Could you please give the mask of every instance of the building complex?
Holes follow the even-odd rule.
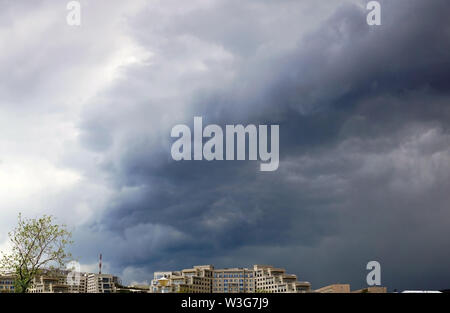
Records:
[[[46,271],[33,278],[31,285],[28,291],[30,293],[114,293],[121,287],[120,281],[118,277],[110,274],[78,273],[76,273],[76,278],[69,278],[69,271],[61,270]],[[0,293],[11,292],[15,292],[15,275],[8,274],[10,275],[0,275]]]
[[[184,269],[179,271],[159,272],[154,272],[154,277],[151,283],[150,291],[154,293],[170,293],[177,292],[200,293],[244,293],[265,292],[270,293],[299,293],[312,291],[310,282],[299,282],[296,275],[286,274],[286,270],[268,265],[254,265],[252,269],[246,268],[232,268],[216,269],[211,265],[201,265],[188,269]]]

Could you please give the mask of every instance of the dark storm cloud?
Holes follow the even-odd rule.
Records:
[[[107,105],[87,111],[83,139],[86,146],[98,151],[105,151],[102,167],[117,190],[100,222],[102,229],[114,233],[121,244],[107,248],[116,256],[116,267],[134,266],[151,275],[150,271],[176,268],[211,262],[223,266],[257,263],[275,263],[313,282],[315,287],[328,283],[349,281],[357,286],[364,285],[366,263],[373,259],[380,261],[384,270],[383,282],[390,287],[407,288],[444,288],[450,283],[450,272],[445,267],[445,260],[450,258],[448,228],[449,214],[447,189],[450,185],[449,121],[450,23],[446,14],[450,8],[448,1],[383,1],[383,26],[367,27],[364,8],[349,4],[337,6],[336,12],[315,30],[300,38],[294,48],[261,55],[256,52],[267,38],[256,25],[263,21],[254,16],[250,28],[231,20],[228,27],[207,28],[213,18],[204,10],[191,12],[167,29],[167,36],[189,35],[207,41],[217,42],[234,55],[234,79],[226,84],[213,72],[213,85],[207,78],[201,78],[193,96],[187,97],[183,114],[171,120],[191,125],[194,114],[204,116],[204,123],[235,124],[280,124],[280,168],[274,173],[260,173],[255,162],[173,162],[170,157],[170,122],[165,123],[171,103],[164,108],[157,99],[146,98],[145,82],[154,80],[152,69],[130,70],[125,74],[131,86],[112,92],[114,96],[130,89],[141,97],[138,104],[127,104],[132,99],[118,101],[117,112],[106,110]],[[214,11],[226,25],[234,11],[227,3],[226,10]],[[146,44],[150,39],[141,33],[137,36]],[[235,35],[245,27],[244,38]],[[146,233],[157,233],[157,242]],[[145,123],[145,116],[151,116],[151,122]],[[135,245],[133,237],[142,239]],[[119,109],[126,102],[126,109]]]

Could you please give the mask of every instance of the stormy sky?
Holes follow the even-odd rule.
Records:
[[[381,263],[382,283],[390,289],[450,289],[450,192],[450,3],[446,0],[382,0],[382,26],[367,26],[366,1],[262,0],[125,1],[115,0],[81,1],[81,27],[69,27],[66,22],[66,2],[49,0],[21,1],[0,0],[0,250],[8,250],[7,232],[15,226],[18,211],[31,218],[50,213],[73,231],[75,243],[71,250],[86,270],[95,270],[99,252],[103,254],[105,270],[121,276],[125,283],[151,281],[153,271],[182,269],[197,264],[213,264],[217,267],[248,266],[255,264],[274,264],[312,283],[314,289],[330,283],[350,283],[354,289],[366,286],[366,264],[373,259]],[[280,165],[276,172],[261,172],[255,161],[172,161],[170,129],[180,123],[192,126],[194,116],[202,116],[204,124],[280,124]]]

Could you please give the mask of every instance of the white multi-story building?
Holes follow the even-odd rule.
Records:
[[[89,274],[87,277],[87,288],[86,286],[87,293],[112,293],[116,292],[117,286],[119,283],[118,277],[114,276],[110,274]]]
[[[0,273],[0,293],[13,293],[15,290],[15,277],[13,274],[9,274],[1,275]]]
[[[55,272],[50,272],[39,275],[34,278],[28,292],[33,293],[112,293],[116,292],[120,280],[117,277],[110,274],[99,274],[77,273],[76,277],[70,280],[68,278],[69,271],[59,271]]]
[[[102,274],[84,273],[80,272],[74,273],[67,270],[44,270],[42,273],[34,277],[28,290],[29,293],[114,293],[119,289],[120,281],[118,277],[110,274]],[[15,280],[15,275],[10,275],[0,274],[0,293],[5,292],[14,292]]]
[[[211,265],[204,265],[202,266],[195,266],[191,269],[185,269],[180,271],[168,272],[154,272],[154,278],[151,284],[150,291],[156,293],[180,292],[199,293],[249,293],[260,292],[283,293],[309,292],[312,285],[308,282],[298,282],[296,275],[292,275],[286,274],[284,269],[277,268],[267,265],[254,265],[253,269],[243,268],[234,268],[216,269]]]
[[[254,271],[246,268],[227,268],[223,269],[219,269],[214,271],[214,275],[212,291],[214,293],[251,293],[255,292]]]

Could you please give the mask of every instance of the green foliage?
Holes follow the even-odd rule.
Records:
[[[2,253],[2,258],[0,262],[0,268],[4,271],[8,271],[16,274],[15,287],[15,291],[21,293],[27,292],[30,287],[34,277],[40,273],[44,269],[62,268],[71,257],[70,253],[66,252],[66,246],[72,243],[71,238],[72,234],[67,229],[65,225],[56,225],[52,216],[45,215],[38,219],[25,219],[19,214],[17,227],[8,234],[12,245],[12,252],[9,254]]]

